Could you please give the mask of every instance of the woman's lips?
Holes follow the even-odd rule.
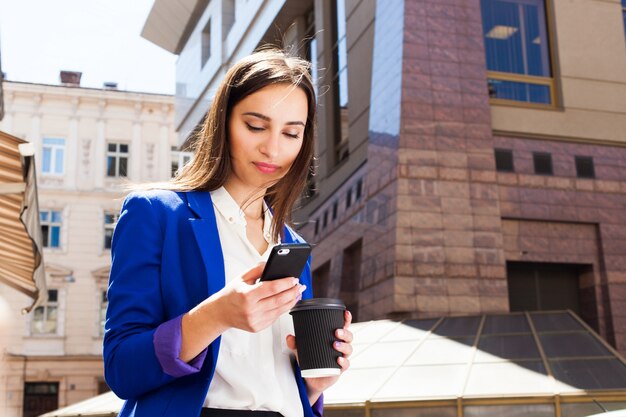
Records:
[[[272,173],[276,172],[279,168],[279,166],[273,164],[258,162],[253,162],[255,166],[256,166],[258,170],[264,173]]]

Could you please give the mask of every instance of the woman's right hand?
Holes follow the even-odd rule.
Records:
[[[260,263],[245,272],[239,277],[233,280],[221,290],[206,299],[183,316],[181,324],[182,342],[179,357],[182,361],[187,362],[194,358],[219,336],[231,327],[251,332],[257,332],[269,326],[283,314],[291,309],[300,298],[306,286],[300,284],[297,278],[290,277],[276,280],[256,282],[262,273],[265,263]]]
[[[305,285],[300,284],[297,278],[290,277],[269,281],[257,281],[264,269],[265,263],[261,262],[244,273],[238,278],[233,280],[214,296],[218,308],[217,317],[229,328],[235,328],[251,332],[258,332],[269,326],[283,314],[291,309],[301,297],[302,292],[306,289]]]

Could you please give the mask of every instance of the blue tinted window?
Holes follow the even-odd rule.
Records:
[[[504,80],[488,79],[489,91],[490,98],[497,98],[536,103],[551,104],[550,87],[546,85],[541,85]]]
[[[486,64],[489,71],[547,78],[552,77],[550,59],[544,0],[481,0],[481,10],[482,14]],[[546,104],[551,104],[551,89],[549,85],[535,83],[531,80],[511,80],[489,79],[489,97],[519,101]]]
[[[488,70],[495,71],[547,77],[551,76],[549,58],[548,40],[545,17],[545,9],[543,0],[482,0],[481,5],[485,43],[486,61]]]
[[[622,0],[622,11],[623,15],[624,25],[625,37],[626,35],[626,0]]]

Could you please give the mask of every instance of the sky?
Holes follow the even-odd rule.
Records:
[[[81,86],[101,88],[104,81],[117,82],[120,90],[170,94],[175,94],[175,64],[177,56],[164,50],[141,37],[140,34],[154,0],[0,0],[0,47],[2,71],[6,73],[8,80],[50,84],[59,84],[59,70],[82,71]]]

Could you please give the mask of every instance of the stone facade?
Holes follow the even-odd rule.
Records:
[[[366,160],[326,199],[309,203],[310,221],[300,228],[305,237],[315,244],[313,256],[314,285],[319,295],[347,298],[358,320],[506,312],[510,311],[509,267],[520,264],[572,266],[576,270],[581,317],[622,353],[626,351],[624,270],[626,266],[625,213],[626,139],[617,133],[626,122],[626,107],[618,107],[614,101],[602,105],[587,85],[573,85],[569,78],[586,70],[571,59],[569,24],[584,24],[582,15],[596,6],[589,1],[569,15],[548,1],[549,17],[559,20],[557,42],[561,100],[554,111],[498,104],[489,99],[480,2],[456,0],[434,1],[376,2],[371,53],[372,71]],[[533,168],[533,152],[551,153],[554,168],[553,175],[536,175]],[[512,173],[496,171],[494,149],[512,149],[515,169]],[[577,178],[574,156],[592,156],[596,174],[594,179]],[[624,89],[625,77],[615,78],[603,70],[586,76]],[[598,65],[608,70],[610,64],[626,68],[622,58],[611,59],[609,45]],[[354,259],[351,248],[359,248],[360,266],[347,269],[359,276],[347,274],[345,258]],[[571,124],[578,117],[588,121],[584,128],[572,133]],[[391,53],[399,42],[402,52],[399,58]],[[359,59],[356,53],[349,55],[348,63]],[[358,199],[353,198],[357,188],[363,188]],[[350,84],[350,91],[365,88]],[[602,117],[606,125],[594,125]],[[326,187],[322,178],[318,187]],[[358,295],[355,301],[349,289]]]
[[[0,124],[0,130],[32,142],[35,146],[40,210],[57,210],[60,214],[60,235],[58,247],[44,247],[44,260],[48,289],[56,291],[56,330],[48,332],[33,331],[33,312],[20,316],[21,309],[30,305],[30,300],[8,287],[0,285],[0,296],[6,300],[15,319],[10,327],[3,332],[2,343],[6,350],[5,372],[0,375],[0,396],[7,401],[0,413],[3,417],[30,415],[23,409],[25,385],[31,383],[58,383],[58,406],[62,407],[93,396],[106,389],[103,378],[101,309],[107,306],[103,294],[107,287],[111,251],[105,247],[105,214],[118,214],[126,186],[138,182],[169,180],[171,171],[172,147],[178,142],[173,128],[174,98],[170,96],[64,86],[43,85],[5,81],[6,116]],[[128,174],[126,178],[107,176],[108,143],[120,143],[128,146]],[[42,173],[44,138],[64,139],[62,168],[60,172]]]

